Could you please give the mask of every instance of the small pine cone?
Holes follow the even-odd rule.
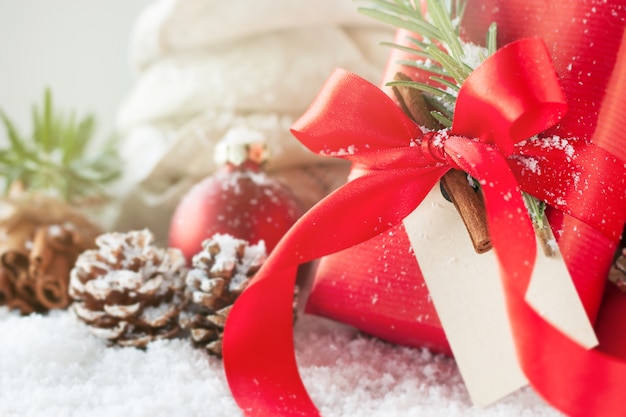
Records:
[[[77,317],[86,323],[92,333],[114,344],[125,346],[145,347],[152,340],[173,337],[179,332],[178,317],[184,306],[184,277],[186,273],[185,260],[180,249],[162,249],[153,246],[154,236],[147,230],[124,233],[111,233],[100,235],[96,240],[97,249],[85,251],[79,257],[71,273],[69,294],[75,301],[72,308]]]
[[[264,262],[267,256],[263,240],[255,245],[249,245],[247,241],[235,238],[229,235],[217,234],[203,242],[203,249],[193,257],[192,264],[193,269],[189,272],[186,279],[188,300],[187,312],[181,321],[184,327],[190,330],[191,336],[194,346],[204,348],[211,354],[221,356],[222,340],[225,322],[232,305]]]

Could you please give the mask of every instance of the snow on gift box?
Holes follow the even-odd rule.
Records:
[[[416,214],[424,205],[437,206],[431,201],[421,202],[439,178],[453,167],[468,172],[481,183],[495,256],[495,268],[482,274],[502,277],[496,287],[503,311],[491,311],[490,316],[504,316],[506,327],[495,331],[512,337],[511,359],[520,369],[521,378],[507,381],[509,390],[527,378],[533,387],[554,406],[570,415],[622,415],[624,411],[620,391],[626,381],[626,362],[607,354],[623,353],[623,335],[603,310],[624,308],[624,300],[610,290],[603,304],[602,300],[607,274],[626,218],[625,150],[617,116],[623,112],[626,102],[618,95],[624,84],[626,9],[616,1],[582,3],[566,0],[554,2],[468,1],[461,37],[479,43],[492,20],[498,24],[497,45],[506,45],[468,76],[455,73],[453,78],[463,86],[457,95],[452,128],[438,133],[419,128],[382,92],[357,76],[341,71],[333,74],[307,113],[293,128],[298,138],[314,152],[342,157],[355,163],[352,180],[305,215],[285,237],[230,313],[224,340],[224,361],[231,389],[240,406],[251,415],[268,415],[279,408],[286,415],[318,415],[298,376],[291,339],[289,296],[296,266],[302,262],[339,251],[322,262],[309,299],[309,310],[346,322],[396,342],[448,349],[435,314],[445,321],[438,305],[436,313],[421,282],[443,282],[455,266],[461,275],[445,284],[451,293],[464,279],[476,288],[464,297],[479,306],[490,292],[472,279],[448,248],[427,260],[415,247],[426,220]],[[546,214],[564,259],[571,277],[560,283],[573,283],[583,303],[577,307],[589,317],[568,329],[573,320],[557,318],[560,308],[546,312],[559,294],[538,304],[526,294],[534,271],[543,271],[530,219],[523,204],[519,189],[548,203]],[[249,352],[254,340],[265,336],[271,322],[274,343],[262,352]],[[595,341],[582,338],[578,326],[587,327],[596,320],[600,347],[592,350]],[[442,2],[428,1],[433,21],[442,20]],[[482,340],[479,349],[494,351],[496,360],[505,346]],[[482,334],[480,318],[461,329],[462,333]],[[313,233],[328,237],[324,248],[307,238]],[[436,262],[439,274],[429,279],[425,266]],[[457,233],[444,223],[438,235]],[[283,362],[280,373],[265,364]],[[437,120],[443,123],[446,109],[440,106]],[[458,359],[448,325],[443,325]],[[454,87],[455,82],[445,78],[444,85]],[[265,292],[273,293],[270,306]],[[407,75],[418,79],[419,70]],[[411,255],[411,244],[419,262]]]

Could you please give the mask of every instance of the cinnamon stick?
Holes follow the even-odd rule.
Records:
[[[22,315],[27,315],[35,312],[38,310],[34,306],[30,304],[26,301],[18,297],[15,297],[7,302],[7,307],[12,310],[19,310]]]
[[[15,293],[15,297],[9,304],[9,308],[13,305],[20,309],[22,314],[29,314],[34,311],[39,311],[40,309],[35,291],[35,283],[26,275],[25,277],[14,284]]]
[[[47,229],[47,239],[52,249],[58,252],[67,253],[76,252],[77,255],[82,252],[80,235],[73,225],[69,223],[62,225],[50,225]]]
[[[60,274],[54,275],[48,275],[38,279],[35,287],[38,302],[47,310],[56,309],[62,309],[68,307],[71,302],[68,291],[69,284],[67,276],[69,273],[70,269],[68,265],[64,266],[66,271],[65,275]]]
[[[14,291],[12,283],[7,273],[4,269],[0,268],[0,306],[9,304],[7,303],[14,298]]]
[[[37,279],[41,277],[49,268],[55,254],[48,242],[48,227],[43,226],[36,229],[32,242],[32,247],[29,256],[29,274],[32,278]]]
[[[35,284],[35,293],[38,301],[45,309],[66,308],[70,303],[68,291],[70,270],[79,252],[75,246],[73,229],[68,226],[50,225],[48,226],[41,226],[37,229],[33,238],[33,243],[29,258],[29,273]]]
[[[88,219],[63,202],[39,196],[34,198],[24,197],[13,199],[0,198],[0,268],[0,305],[6,305],[10,308],[20,310],[22,314],[67,307],[71,300],[68,293],[69,275],[78,255],[85,250],[95,246],[95,239],[102,231],[91,223]]]
[[[466,173],[460,170],[452,169],[445,174],[441,179],[441,183],[461,217],[471,238],[475,251],[480,254],[488,251],[492,248],[492,244],[488,229],[484,201],[469,183]]]
[[[470,236],[474,248],[477,253],[483,253],[491,249],[492,245],[489,234],[484,204],[483,200],[469,183],[464,172],[452,169],[442,177],[441,183],[460,215]],[[416,89],[404,86],[394,86],[393,91],[402,109],[413,121],[422,126],[433,130],[439,128],[437,121],[431,116],[426,103],[421,93]],[[398,72],[393,79],[397,81],[411,81],[410,77]]]
[[[10,280],[14,283],[21,281],[26,280],[28,276],[28,255],[22,251],[16,250],[8,250],[0,255],[0,265],[7,274]]]

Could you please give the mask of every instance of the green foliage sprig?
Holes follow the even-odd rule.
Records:
[[[485,39],[485,46],[480,50],[463,40],[460,35],[461,22],[466,8],[466,2],[462,0],[426,0],[427,13],[423,13],[418,0],[356,0],[370,5],[358,9],[361,13],[400,29],[404,29],[420,36],[407,38],[409,46],[386,42],[383,44],[406,52],[419,58],[414,60],[400,60],[401,64],[417,68],[431,74],[428,79],[433,83],[429,84],[416,81],[391,81],[388,86],[407,86],[422,91],[424,99],[433,109],[429,114],[442,126],[448,128],[452,126],[454,107],[458,93],[463,83],[475,68],[497,50],[497,27],[494,21],[488,28]],[[548,226],[545,217],[545,203],[526,193],[522,194],[531,219],[537,230],[546,230]],[[469,50],[473,52],[473,57],[468,55]]]
[[[415,81],[392,81],[388,85],[405,86],[418,89],[423,92],[428,103],[436,109],[430,114],[445,127],[451,127],[454,104],[460,87],[476,66],[470,64],[477,58],[468,56],[469,44],[461,39],[460,26],[466,6],[466,2],[459,0],[426,0],[428,14],[423,13],[419,4],[409,0],[365,0],[371,6],[359,8],[361,13],[396,27],[418,34],[421,38],[407,37],[410,47],[388,42],[381,43],[406,52],[422,59],[416,60],[400,60],[401,64],[414,67],[431,74],[429,78],[433,83],[428,84]],[[493,22],[486,34],[486,48],[479,52],[478,63],[482,62],[496,51],[497,26]],[[475,52],[477,48],[471,48]]]
[[[78,203],[102,199],[106,195],[105,186],[120,177],[120,163],[116,148],[116,141],[113,135],[96,149],[92,148],[95,120],[91,114],[79,119],[71,112],[68,117],[55,110],[50,89],[45,89],[42,107],[33,106],[32,115],[33,132],[29,137],[20,134],[8,116],[0,109],[0,118],[4,127],[9,146],[0,150],[0,174],[4,179],[4,192],[18,185],[30,192],[42,192],[55,194],[67,202]]]

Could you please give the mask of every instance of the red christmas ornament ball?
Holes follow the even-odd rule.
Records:
[[[303,213],[302,206],[287,186],[270,176],[261,168],[266,159],[265,145],[258,133],[247,130],[236,130],[233,134],[223,140],[216,149],[216,159],[225,164],[215,174],[206,178],[195,185],[180,202],[172,217],[169,232],[169,246],[181,249],[188,263],[194,255],[202,249],[202,242],[217,233],[229,235],[255,244],[263,240],[269,253],[287,231]]]

